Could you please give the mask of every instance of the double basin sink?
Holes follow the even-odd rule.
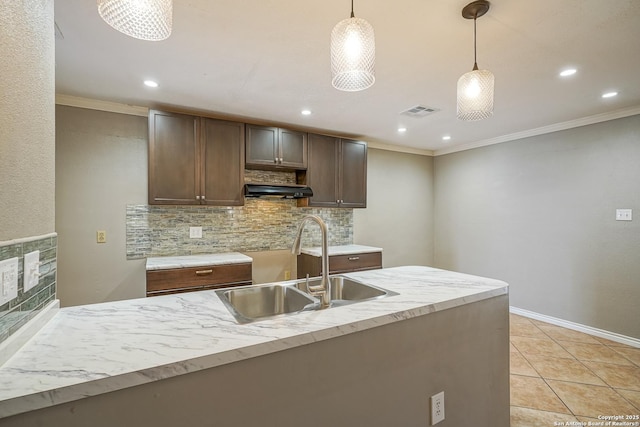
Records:
[[[308,287],[320,284],[320,278],[314,278],[288,282],[240,287],[227,290],[223,289],[215,291],[218,296],[239,323],[246,323],[282,315],[287,315],[320,309],[320,301],[308,293]],[[353,280],[339,275],[329,277],[331,284],[331,307],[335,307],[397,295],[397,293]]]

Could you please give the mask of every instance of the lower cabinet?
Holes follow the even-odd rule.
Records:
[[[337,255],[329,256],[329,274],[336,274],[377,269],[382,269],[382,252],[370,252],[368,253],[357,253],[346,255]],[[322,276],[322,266],[321,257],[305,254],[300,254],[297,258],[297,278],[305,278],[308,273],[310,277]]]
[[[252,263],[241,263],[239,264],[230,264],[183,268],[156,270],[148,270],[146,274],[146,280],[147,296],[154,296],[221,288],[248,285],[252,285]]]

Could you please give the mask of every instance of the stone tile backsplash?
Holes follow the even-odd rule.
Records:
[[[46,305],[55,300],[56,294],[57,248],[57,235],[48,235],[29,239],[23,239],[5,244],[0,246],[0,261],[18,257],[18,297],[0,306],[0,342],[4,341],[26,323],[40,312]],[[24,293],[24,255],[36,250],[40,251],[40,270],[39,284]]]
[[[312,214],[320,216],[327,224],[329,232],[329,245],[353,244],[353,209],[307,208],[298,208],[296,200],[274,199],[255,199],[247,198],[243,207],[126,205],[126,240],[127,260],[158,256],[186,255],[235,251],[245,252],[289,249],[292,245],[299,222],[306,215]],[[281,183],[296,184],[295,173],[289,172],[254,170],[245,170],[245,182],[262,183]],[[303,236],[303,246],[321,246],[321,238],[319,226],[309,223]],[[201,226],[203,230],[203,239],[189,239],[189,226]]]
[[[246,199],[244,207],[176,206],[127,205],[126,218],[127,259],[136,259],[157,256],[186,255],[206,253],[261,251],[289,249],[292,245],[299,221],[306,215],[311,214],[320,216],[327,224],[329,232],[329,245],[353,244],[353,210],[347,209],[297,208],[295,200],[265,199]],[[319,226],[310,223],[303,234],[303,246],[321,246],[321,236]],[[189,226],[201,226],[203,230],[203,239],[189,239]]]

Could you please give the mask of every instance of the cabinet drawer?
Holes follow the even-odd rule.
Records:
[[[337,273],[382,268],[382,256],[381,252],[373,252],[371,253],[365,253],[345,255],[337,255],[329,257],[329,265],[330,273]]]
[[[215,288],[230,285],[251,284],[252,278],[252,263],[243,263],[241,264],[235,264],[208,266],[160,270],[153,270],[147,271],[146,277],[147,281],[147,294],[164,293],[168,291],[176,291],[199,290],[205,288]]]
[[[382,268],[382,252],[373,252],[371,253],[359,253],[347,255],[335,255],[329,257],[329,274],[335,274],[359,271],[377,269]],[[321,257],[306,254],[302,254],[297,256],[297,278],[304,278],[308,273],[310,277],[316,277],[322,275]]]

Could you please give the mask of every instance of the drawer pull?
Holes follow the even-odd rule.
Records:
[[[360,259],[360,257],[359,256],[356,256],[352,257],[348,257],[348,260],[351,261],[356,261]]]
[[[211,269],[207,269],[209,270],[198,270],[195,272],[197,276],[198,275],[205,275],[213,273],[213,270]]]

